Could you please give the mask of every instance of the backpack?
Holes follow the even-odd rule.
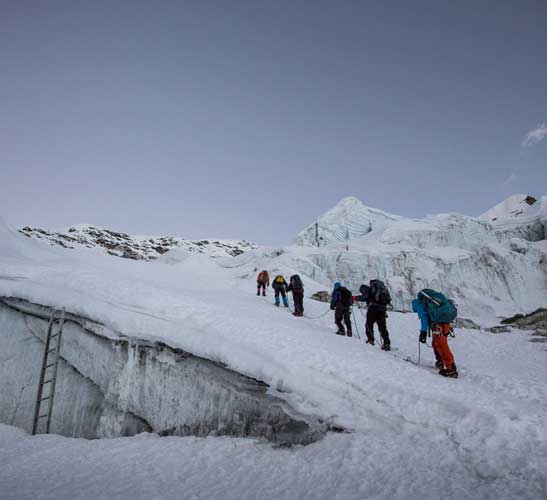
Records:
[[[385,306],[389,305],[391,302],[391,297],[389,291],[383,281],[375,279],[376,280],[370,280],[370,293],[369,297],[371,302]]]
[[[290,277],[290,284],[292,289],[295,290],[303,290],[303,284],[299,275],[294,275]]]
[[[280,284],[284,283],[285,280],[284,279],[281,275],[279,275],[275,278],[275,282]]]
[[[367,301],[370,299],[370,287],[364,284],[360,286],[359,291],[362,297]]]
[[[418,298],[422,304],[423,304],[431,322],[436,323],[451,323],[457,318],[457,308],[454,303],[454,302],[441,293],[430,289],[423,289],[418,294]]]
[[[338,290],[340,294],[340,300],[341,304],[347,307],[351,306],[353,303],[352,292],[345,287],[340,287]]]

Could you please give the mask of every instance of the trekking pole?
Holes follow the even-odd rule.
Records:
[[[359,334],[359,333],[355,316],[353,309],[352,308],[352,313],[355,329],[357,337],[360,341],[361,338]]]
[[[418,358],[416,362],[413,361],[409,355],[407,358],[404,358],[404,362],[405,361],[411,362],[414,365],[418,365],[420,364],[421,354],[421,349],[420,345],[421,343],[418,338]]]
[[[289,294],[290,293],[286,292],[287,308],[290,310],[288,311],[294,312],[291,307],[290,304],[289,298]]]

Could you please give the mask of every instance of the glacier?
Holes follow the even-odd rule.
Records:
[[[534,198],[516,195],[478,218],[456,214],[443,214],[417,219],[412,219],[394,216],[370,209],[354,198],[346,199],[318,219],[297,236],[294,246],[286,251],[293,253],[292,263],[284,262],[289,269],[299,269],[306,276],[329,287],[333,281],[340,280],[355,292],[363,282],[376,278],[384,280],[392,292],[395,308],[409,311],[412,299],[420,289],[426,287],[441,290],[455,299],[463,315],[494,323],[498,316],[510,315],[517,311],[529,312],[545,305],[547,288],[547,196],[533,202]],[[322,243],[317,245],[314,232],[316,228]],[[250,257],[246,255],[237,258],[242,261]],[[262,266],[267,266],[263,259],[259,258]],[[262,250],[258,249],[250,253],[258,254]]]

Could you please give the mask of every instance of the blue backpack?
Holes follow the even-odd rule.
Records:
[[[417,297],[423,305],[429,317],[430,322],[435,323],[451,323],[457,318],[457,309],[454,303],[443,294],[430,289],[423,289],[418,293]]]

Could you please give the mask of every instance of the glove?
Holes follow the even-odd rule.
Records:
[[[419,340],[422,343],[426,343],[427,337],[427,332],[423,331],[420,331]]]
[[[331,305],[330,308],[332,310],[336,309],[335,308],[335,307]]]

